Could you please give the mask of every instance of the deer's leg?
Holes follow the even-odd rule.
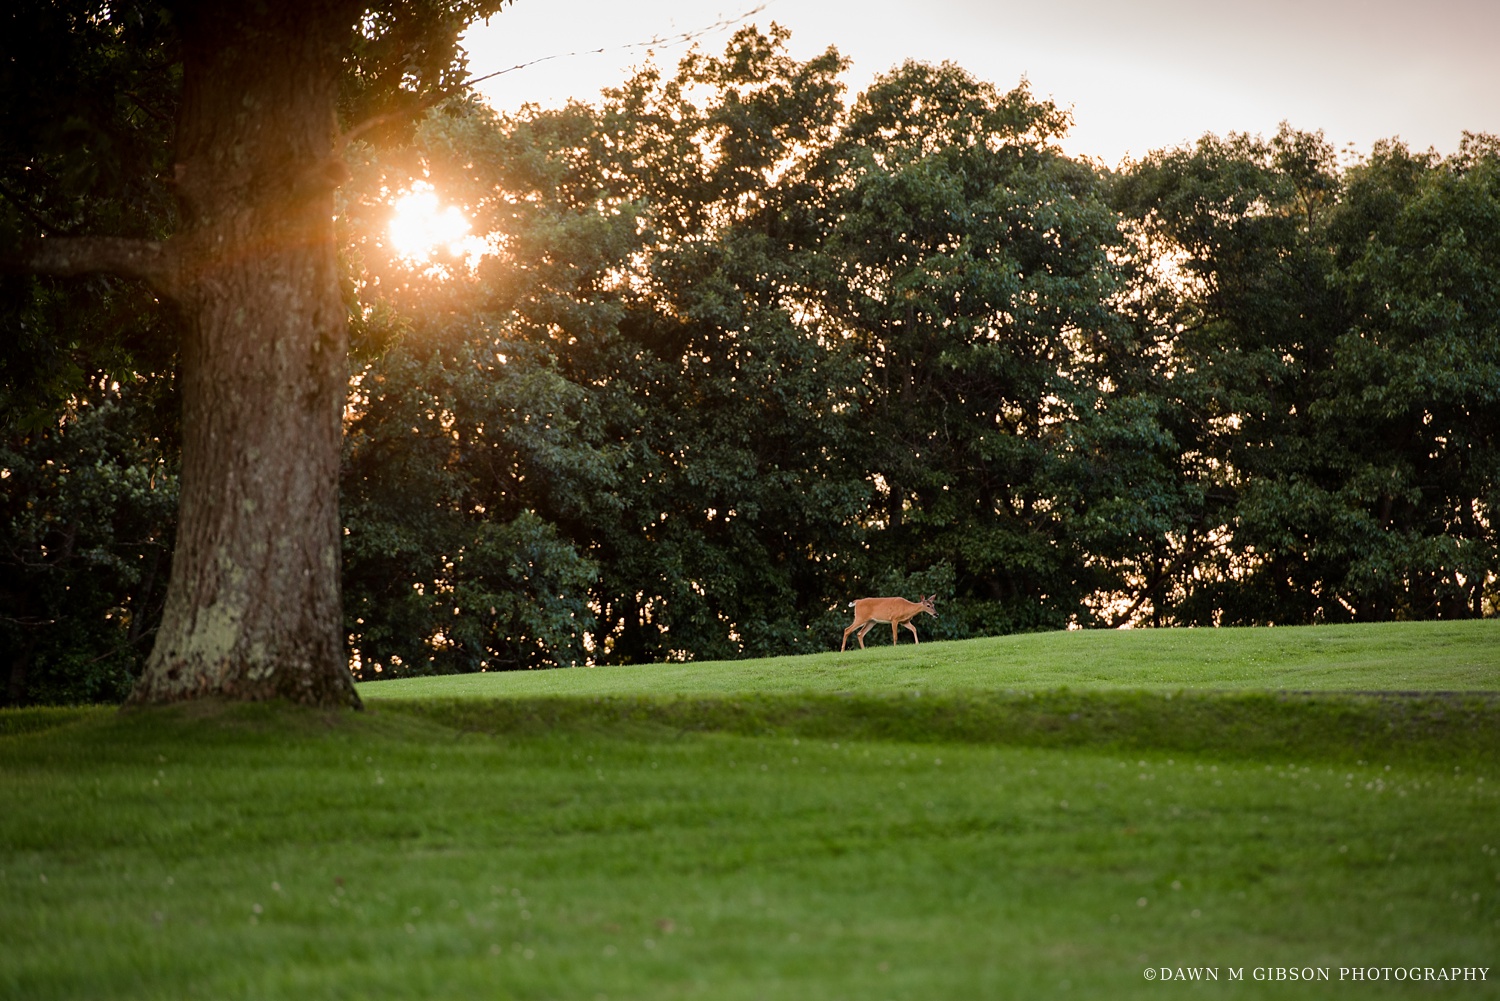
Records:
[[[873,627],[875,622],[872,620],[866,622],[862,630],[857,634],[857,638],[860,644],[861,649],[865,649],[864,637]]]
[[[856,619],[854,623],[843,632],[843,641],[841,644],[841,653],[845,650],[849,634],[862,625],[861,620]],[[861,646],[863,646],[862,639]]]
[[[911,631],[914,638],[914,642],[919,644],[920,641],[916,630],[912,622],[909,621],[905,623],[906,628]]]

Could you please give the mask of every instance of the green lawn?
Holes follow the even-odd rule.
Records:
[[[370,682],[359,686],[362,696],[385,698],[468,697],[528,697],[544,695],[718,695],[746,693],[925,690],[931,692],[1070,689],[1227,689],[1449,691],[1500,690],[1500,619],[1344,626],[1053,632],[968,641],[874,646],[877,630],[867,637],[871,649],[772,659],[480,674]]]
[[[329,715],[280,707],[189,707],[123,714],[108,709],[0,712],[0,998],[120,998],[849,999],[1158,998],[1182,993],[1239,998],[1500,998],[1500,701],[1494,696],[1390,697],[1207,691],[1254,664],[1273,641],[1304,665],[1265,673],[1343,679],[1295,689],[1494,689],[1494,655],[1480,631],[1369,630],[1222,632],[1164,635],[1129,652],[1059,634],[1012,645],[999,675],[1028,662],[1042,675],[1092,672],[1065,691],[990,691],[959,679],[983,676],[982,653],[964,644],[923,644],[922,654],[956,653],[948,684],[877,686],[907,652],[867,650],[851,694],[746,689],[744,680],[779,666],[813,677],[814,660],[713,667],[728,695],[683,688],[691,667],[553,671],[551,677],[607,687],[562,695],[489,687],[482,697],[410,698],[411,682],[365,686],[370,712]],[[1338,981],[1351,968],[1485,969],[1485,981]],[[1148,982],[1145,968],[1216,970],[1218,984]],[[1328,969],[1329,982],[1256,981],[1257,968]],[[1393,684],[1388,652],[1400,646],[1419,683]],[[535,686],[549,675],[440,680]],[[1110,690],[1099,665],[1114,658],[1130,676]],[[622,678],[637,686],[655,670],[664,688],[607,688]]]

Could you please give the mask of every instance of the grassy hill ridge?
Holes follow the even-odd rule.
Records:
[[[1500,619],[1298,627],[1049,632],[959,641],[872,645],[870,649],[774,658],[453,675],[363,683],[359,687],[362,697],[378,699],[624,695],[708,695],[873,691],[908,692],[1090,690],[1500,691]]]

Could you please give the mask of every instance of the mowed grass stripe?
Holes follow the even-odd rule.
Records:
[[[1147,689],[1167,692],[1185,689],[1323,691],[1500,691],[1500,619],[1304,627],[1051,632],[962,641],[873,645],[870,649],[779,658],[486,673],[367,682],[358,687],[363,696],[383,699],[624,695],[716,695],[810,692],[921,692]]]
[[[580,715],[497,735],[465,733],[404,712],[326,715],[278,707],[197,707],[138,713],[91,713],[49,730],[0,738],[0,936],[0,997],[33,998],[395,998],[786,999],[1159,998],[1163,985],[1144,982],[1143,966],[1228,966],[1487,965],[1500,942],[1496,775],[1492,766],[1409,759],[1396,747],[1378,759],[1335,763],[1292,743],[1284,761],[1241,761],[1165,752],[674,732],[656,723],[601,724]],[[1411,984],[1320,985],[1316,997],[1411,997]],[[1495,983],[1424,986],[1422,997],[1494,998]],[[1314,996],[1254,981],[1227,985],[1237,999]]]
[[[619,737],[678,737],[690,733],[724,733],[742,736],[901,741],[919,744],[975,744],[1184,752],[1227,760],[1313,756],[1333,761],[1391,758],[1469,763],[1500,760],[1500,693],[1367,694],[1325,693],[1094,691],[1055,690],[1039,692],[813,693],[724,696],[544,696],[525,698],[367,698],[365,717],[401,727],[401,720],[424,720],[454,732],[496,735],[543,735],[556,731],[586,730]],[[32,733],[117,715],[110,706],[67,710],[31,709],[0,711],[0,736]]]
[[[1405,759],[1470,763],[1500,760],[1500,695],[1383,695],[1057,691],[1035,693],[772,694],[731,697],[661,697],[627,696],[368,700],[371,711],[414,715],[461,731],[495,734],[534,734],[588,728],[613,734],[722,732],[736,735],[898,741],[920,744],[978,744],[1172,751],[1230,759],[1309,755],[1334,761]]]

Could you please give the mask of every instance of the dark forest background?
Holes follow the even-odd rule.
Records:
[[[849,99],[836,51],[803,63],[786,56],[784,32],[743,29],[719,56],[693,52],[670,74],[647,69],[595,102],[504,116],[458,97],[429,114],[406,145],[351,148],[341,218],[353,345],[342,485],[346,627],[356,677],[777,655],[835,648],[854,596],[936,593],[940,615],[923,633],[944,639],[1070,627],[1289,624],[1494,616],[1500,611],[1497,472],[1500,468],[1500,138],[1469,134],[1450,157],[1386,141],[1367,151],[1335,151],[1319,133],[1211,137],[1111,169],[1061,152],[1069,115],[1023,85],[1007,93],[950,65],[905,64]],[[4,275],[0,288],[0,645],[7,703],[122,700],[149,649],[170,563],[177,499],[176,320],[137,282]],[[0,228],[152,230],[172,211],[161,190],[123,184],[166,156],[172,80],[103,46],[33,57],[76,60],[85,86],[67,113],[21,107],[24,89],[0,80],[11,130],[0,142]],[[404,261],[385,242],[390,199],[416,178],[424,178],[495,241],[476,267],[456,256]],[[56,151],[20,171],[13,149]]]

